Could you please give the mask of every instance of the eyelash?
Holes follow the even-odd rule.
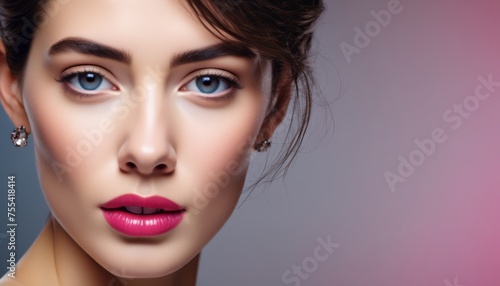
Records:
[[[181,91],[189,91],[185,89],[187,84],[194,80],[207,76],[211,76],[219,78],[221,80],[225,81],[232,90],[226,94],[222,96],[197,96],[205,100],[215,102],[222,102],[227,101],[233,98],[235,94],[236,90],[239,90],[243,88],[239,80],[236,76],[221,71],[213,70],[203,70],[196,73],[187,83],[182,86]],[[99,93],[92,94],[90,93],[82,93],[71,87],[70,88],[69,82],[73,77],[82,74],[89,73],[93,73],[98,75],[109,81],[105,75],[97,69],[89,67],[85,67],[83,70],[79,70],[71,71],[63,73],[55,79],[55,80],[63,85],[65,92],[69,93],[73,96],[82,99],[88,98],[95,95],[99,95]]]
[[[105,75],[97,69],[92,67],[86,67],[82,70],[80,70],[65,72],[60,75],[56,78],[56,81],[62,84],[64,88],[65,92],[69,93],[73,96],[80,99],[87,99],[93,96],[101,94],[99,93],[93,93],[95,94],[88,93],[84,93],[80,92],[69,86],[69,82],[71,78],[78,75],[88,73],[93,73],[100,76],[109,81]]]
[[[216,77],[226,82],[232,90],[226,94],[222,96],[202,96],[204,95],[197,96],[205,100],[215,102],[222,102],[227,101],[233,98],[235,94],[236,90],[239,90],[243,88],[238,78],[231,74],[216,70],[201,70],[196,73],[187,83],[182,86],[181,91],[189,91],[185,89],[187,85],[192,81],[206,76],[211,76]]]

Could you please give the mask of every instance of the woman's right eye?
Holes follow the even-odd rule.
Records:
[[[113,90],[114,85],[109,82],[104,76],[98,73],[94,72],[81,72],[72,75],[66,78],[66,82],[74,88],[80,92],[98,91],[105,90]]]
[[[95,95],[102,92],[109,91],[115,91],[119,89],[107,79],[104,75],[97,71],[73,71],[66,74],[61,75],[57,81],[64,84],[66,89],[70,92],[76,95],[81,96],[86,96]]]
[[[110,88],[114,86],[106,80],[102,75],[96,73],[90,72],[86,73],[81,73],[75,76],[68,81],[73,86],[78,89],[85,90],[100,90]]]

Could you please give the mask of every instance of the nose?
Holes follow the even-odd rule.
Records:
[[[176,159],[175,158],[175,152],[172,147],[165,144],[162,145],[152,141],[150,142],[140,142],[137,139],[134,143],[130,141],[121,148],[123,155],[119,156],[119,164],[121,171],[128,173],[135,173],[143,175],[165,175],[171,173],[175,170]],[[160,140],[155,140],[159,143]]]
[[[119,149],[118,158],[118,165],[122,172],[144,175],[166,175],[174,172],[177,160],[177,156],[174,148],[171,143],[168,125],[169,117],[164,115],[167,113],[165,104],[157,94],[148,94],[145,100],[139,103],[134,107],[130,109],[129,117],[124,138]]]

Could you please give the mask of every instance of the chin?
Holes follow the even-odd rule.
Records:
[[[166,276],[175,272],[184,266],[191,261],[191,259],[180,261],[165,261],[165,260],[154,263],[151,261],[147,261],[147,258],[141,258],[139,259],[135,259],[135,261],[113,261],[112,265],[105,265],[101,264],[101,266],[107,270],[108,272],[117,277],[130,279],[157,278]]]
[[[149,278],[156,278],[166,276],[175,272],[190,262],[200,251],[189,245],[177,244],[171,242],[163,245],[163,243],[146,245],[127,242],[123,245],[122,243],[115,243],[106,247],[104,243],[92,252],[87,252],[93,259],[98,264],[108,272],[117,277],[132,279]]]

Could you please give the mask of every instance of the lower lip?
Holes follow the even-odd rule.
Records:
[[[105,219],[112,228],[123,234],[130,236],[155,236],[163,234],[173,229],[181,222],[183,215],[183,211],[173,212],[168,212],[146,215],[135,214],[119,209],[102,209]]]

